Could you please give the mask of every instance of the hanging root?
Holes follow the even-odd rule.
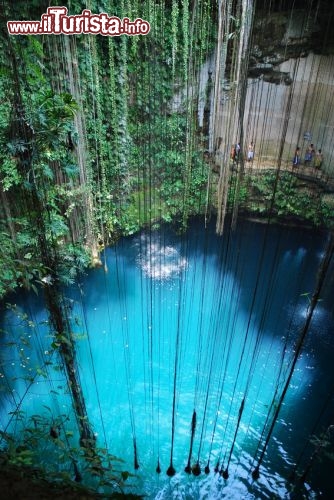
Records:
[[[192,470],[190,463],[192,453],[194,437],[196,428],[196,411],[194,410],[193,412],[191,426],[191,435],[190,448],[188,457],[188,461],[186,466],[185,469],[184,469],[187,474],[189,474],[193,471]]]
[[[193,413],[191,427],[191,435],[192,439],[193,439],[195,432],[196,428],[196,424],[197,418],[196,412],[194,409]]]
[[[82,431],[79,442],[80,446],[86,450],[95,450],[96,444],[96,437],[90,432],[92,431],[86,432],[88,430],[86,429]]]
[[[228,468],[227,468],[221,473],[223,474],[221,474],[224,479],[226,480],[230,477],[229,476]]]
[[[201,469],[198,461],[197,460],[196,464],[194,464],[192,468],[192,472],[194,476],[199,476],[201,473]]]
[[[137,448],[136,441],[134,438],[133,442],[134,448],[134,469],[137,470],[139,469],[139,465],[137,453]]]
[[[172,477],[175,475],[176,471],[174,468],[172,462],[166,472],[167,476]]]
[[[74,481],[77,482],[81,482],[82,480],[82,476],[78,468],[77,464],[75,460],[72,460],[74,472]]]
[[[259,466],[256,466],[254,470],[252,472],[252,476],[253,480],[258,480],[260,475],[259,472]]]
[[[161,473],[161,469],[159,459],[158,460],[158,461],[156,469],[156,473],[160,474]]]
[[[50,437],[52,437],[53,439],[57,439],[59,436],[59,429],[55,426],[51,426],[50,429],[50,433],[49,431]]]
[[[187,474],[191,474],[191,469],[190,462],[189,460],[184,470]]]
[[[207,464],[208,465],[206,465],[204,470],[205,474],[209,474],[210,473],[209,460]]]

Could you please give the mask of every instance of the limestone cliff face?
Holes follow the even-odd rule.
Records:
[[[334,19],[334,3],[322,2],[317,3],[313,11],[306,7],[290,10],[268,12],[268,8],[255,11],[252,29],[248,63],[246,97],[243,103],[226,86],[223,90],[219,110],[220,116],[220,138],[219,155],[227,160],[231,147],[231,117],[228,102],[234,99],[238,108],[238,124],[234,126],[236,137],[232,140],[236,142],[242,137],[241,146],[246,156],[249,142],[255,143],[255,155],[254,166],[263,166],[280,162],[284,165],[291,163],[296,147],[300,147],[302,161],[309,143],[313,143],[316,149],[322,149],[324,157],[323,169],[330,175],[334,172],[333,143],[334,113],[329,110],[334,110],[334,31],[331,27]],[[243,126],[243,134],[239,133]]]
[[[262,77],[265,82],[291,84],[294,78],[288,73],[280,70],[279,65],[285,61],[302,57],[307,57],[311,52],[318,55],[329,55],[334,54],[334,38],[331,23],[333,19],[333,5],[323,2],[319,2],[317,7],[312,10],[305,8],[285,11],[269,13],[260,9],[255,12],[251,51],[249,67],[249,78]]]

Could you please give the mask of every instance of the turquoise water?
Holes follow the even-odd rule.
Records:
[[[261,467],[259,480],[254,482],[251,475],[260,453],[291,365],[298,336],[304,323],[318,268],[325,248],[326,236],[302,229],[282,228],[241,221],[234,234],[226,230],[224,237],[215,236],[214,227],[203,228],[203,223],[195,220],[188,234],[180,236],[168,228],[123,239],[103,255],[105,266],[88,272],[78,284],[65,291],[77,347],[78,367],[88,411],[99,445],[125,461],[116,467],[135,474],[127,480],[129,490],[146,494],[148,498],[287,498],[316,497],[317,492],[331,492],[331,486],[323,472],[331,463],[315,464],[303,485],[293,485],[287,480],[296,462],[303,473],[315,448],[308,443],[310,434],[318,434],[328,427],[333,406],[334,373],[332,367],[333,335],[332,272],[326,281],[322,298],[318,305]],[[15,296],[16,310],[4,311],[2,319],[2,368],[1,429],[19,433],[29,415],[42,415],[52,423],[61,415],[67,430],[76,429],[63,372],[55,367],[57,360],[50,350],[51,338],[41,296],[30,295]],[[200,464],[202,474],[198,477],[184,473],[190,446],[192,413],[195,408],[197,417],[191,462]],[[227,481],[213,470],[217,464],[225,470],[228,464],[229,477]],[[170,464],[171,452],[176,475],[170,478],[165,474]],[[134,438],[138,454],[139,470],[134,470]],[[21,421],[9,413],[17,407],[22,411]],[[50,459],[50,445],[40,452]],[[159,459],[161,474],[155,473]],[[205,475],[204,469],[209,463],[210,473]]]

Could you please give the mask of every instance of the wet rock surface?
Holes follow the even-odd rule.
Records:
[[[334,5],[326,2],[321,2],[316,10],[298,9],[290,11],[268,13],[268,11],[259,10],[255,13],[253,35],[248,74],[250,78],[260,78],[270,83],[290,85],[293,80],[290,74],[279,70],[279,65],[285,61],[292,58],[306,57],[310,52],[327,55],[334,53],[334,36],[331,27],[331,20],[334,15]]]

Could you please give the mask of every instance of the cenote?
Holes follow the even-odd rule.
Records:
[[[333,1],[190,0],[72,0],[52,9],[47,1],[3,0],[0,24],[0,382],[0,497],[17,499],[112,500],[123,498],[210,500],[334,498],[332,473],[334,453],[333,289],[334,219],[334,60]]]
[[[102,255],[104,266],[87,272],[64,293],[76,347],[77,364],[88,415],[99,447],[110,452],[112,469],[129,475],[122,487],[124,492],[144,495],[148,498],[316,498],[334,493],[328,472],[332,464],[325,453],[333,437],[329,427],[333,413],[334,372],[332,366],[333,333],[332,266],[328,269],[290,381],[289,374],[317,283],[327,244],[326,234],[300,228],[284,227],[240,220],[235,231],[227,229],[223,236],[217,236],[213,224],[204,227],[202,219],[194,218],[186,234],[178,234],[169,226],[123,238]],[[37,433],[40,458],[47,470],[52,471],[55,459],[61,471],[72,471],[71,452],[78,445],[75,420],[63,370],[51,345],[56,340],[51,336],[41,288],[37,293],[21,293],[10,297],[1,318],[1,429],[18,437],[28,427]],[[252,478],[287,381],[288,385],[260,466],[258,479]],[[75,462],[85,478],[84,459]],[[172,460],[175,476],[167,475]],[[51,428],[57,433],[52,439],[48,434]],[[192,473],[184,472],[188,463]]]

